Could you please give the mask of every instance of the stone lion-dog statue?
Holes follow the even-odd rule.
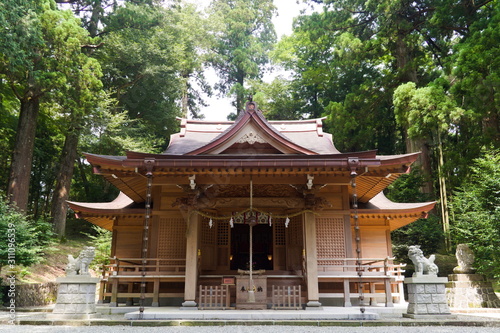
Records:
[[[415,267],[415,273],[412,275],[415,276],[428,275],[437,276],[438,270],[438,266],[434,263],[435,259],[435,255],[431,255],[428,259],[424,257],[423,252],[420,248],[420,245],[414,245],[409,247],[408,255]]]
[[[68,255],[68,263],[66,269],[66,276],[79,275],[90,275],[89,270],[89,265],[95,257],[95,247],[84,247],[84,248],[76,259],[72,255]]]

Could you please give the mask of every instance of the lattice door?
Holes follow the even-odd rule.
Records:
[[[290,222],[288,228],[286,228],[287,244],[287,269],[292,270],[301,270],[302,266],[302,250],[304,246],[303,243],[303,234],[302,215],[301,215],[290,218]]]
[[[342,261],[330,260],[336,258],[345,258],[346,254],[344,222],[343,217],[326,217],[324,218],[316,218],[317,255],[318,260],[331,259],[326,261],[322,261],[322,264],[329,265],[342,264]]]
[[[201,225],[201,270],[215,270],[217,265],[217,221],[213,221],[211,229],[209,223],[209,218],[202,218]]]
[[[273,258],[273,265],[275,270],[286,270],[286,235],[284,221],[281,219],[276,219],[273,225],[273,241],[274,239],[273,250],[274,253]]]
[[[159,218],[158,239],[158,253],[157,251],[158,258],[173,259],[180,259],[179,265],[184,261],[186,253],[186,224],[184,218],[170,218],[162,217]]]

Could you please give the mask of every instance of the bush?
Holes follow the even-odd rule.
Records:
[[[55,239],[51,223],[43,219],[34,220],[11,206],[0,195],[0,234],[3,239],[0,242],[0,267],[13,263],[9,261],[9,246],[15,247],[15,265],[19,265],[28,266],[41,261],[44,255],[44,251]]]
[[[474,252],[476,260],[474,265],[480,273],[490,278],[500,278],[500,158],[500,151],[483,152],[483,157],[475,160],[472,169],[472,174],[454,194],[451,201],[452,216],[451,231],[452,238],[456,244],[464,243],[469,245]]]

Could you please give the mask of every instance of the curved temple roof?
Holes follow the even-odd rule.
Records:
[[[409,204],[397,204],[385,198],[382,191],[402,174],[408,172],[419,153],[385,156],[376,155],[376,150],[341,154],[334,146],[331,134],[322,132],[322,119],[290,121],[267,121],[259,110],[248,109],[249,102],[246,110],[234,122],[228,121],[219,122],[181,119],[181,131],[171,136],[169,147],[161,154],[130,152],[125,156],[113,156],[86,154],[87,159],[94,167],[94,172],[102,175],[121,191],[120,195],[111,203],[86,203],[68,202],[72,209],[86,219],[107,229],[112,228],[113,216],[123,214],[142,214],[146,188],[144,178],[148,168],[154,169],[155,178],[165,184],[188,185],[190,176],[196,175],[196,184],[203,185],[226,182],[237,174],[240,182],[247,182],[252,176],[255,183],[273,183],[280,180],[290,184],[305,184],[309,175],[313,175],[315,184],[349,183],[352,170],[357,171],[357,190],[361,214],[383,215],[388,218],[399,216],[398,223],[391,221],[391,230],[410,223],[433,208],[434,203]]]

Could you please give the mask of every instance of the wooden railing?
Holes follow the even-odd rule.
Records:
[[[382,276],[382,275],[394,277],[396,281],[400,281],[404,280],[403,272],[405,272],[403,269],[407,264],[397,264],[393,262],[394,258],[387,257],[385,258],[360,258],[361,265],[357,265],[358,259],[356,258],[324,258],[318,259],[318,275],[344,275],[357,274],[358,271],[362,271],[363,275],[370,276]]]
[[[199,297],[198,308],[202,310],[213,310],[220,309],[224,310],[230,308],[230,296],[229,289],[227,285],[217,286],[205,286],[199,285]]]
[[[343,293],[320,293],[320,297],[340,297],[344,298],[344,306],[351,306],[351,297],[360,297],[363,293],[365,298],[369,298],[371,306],[377,304],[377,299],[381,294],[384,295],[386,306],[391,307],[394,299],[398,302],[402,302],[404,298],[403,288],[404,272],[403,268],[406,264],[396,264],[393,262],[394,258],[387,257],[385,258],[359,258],[360,263],[358,266],[358,259],[354,258],[324,258],[318,259],[318,278],[320,281],[343,282]],[[351,292],[350,287],[350,283],[357,284],[357,292]],[[376,286],[382,284],[383,286],[383,294],[378,292]],[[363,284],[370,289],[367,291],[361,291],[360,289]]]
[[[272,285],[272,308],[275,309],[296,309],[294,310],[302,309],[301,300],[301,285],[293,286],[278,286]]]
[[[115,257],[110,259],[110,264],[103,266],[103,278],[118,276],[122,277],[131,276],[141,276],[143,271],[147,272],[145,277],[152,276],[184,275],[186,265],[184,259],[174,259],[152,258],[148,258],[144,259],[140,258],[117,258]]]

